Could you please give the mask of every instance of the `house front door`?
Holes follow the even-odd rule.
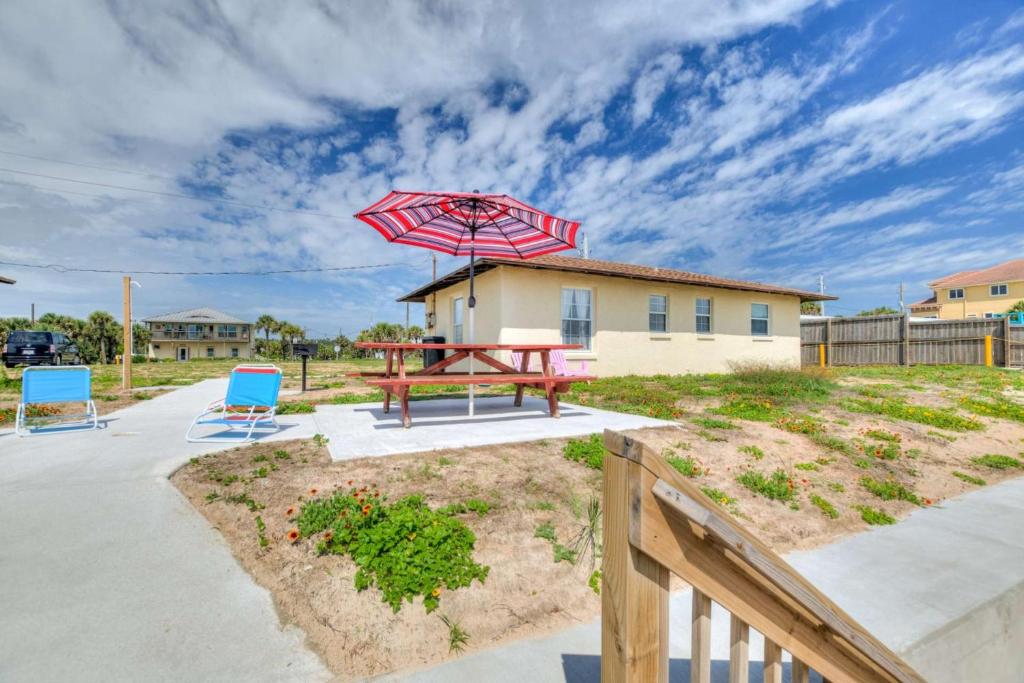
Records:
[[[180,347],[178,351],[178,361],[188,361],[188,347]]]

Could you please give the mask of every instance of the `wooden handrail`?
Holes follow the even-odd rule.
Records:
[[[644,444],[616,432],[605,431],[604,540],[602,603],[602,681],[668,681],[668,575],[673,572],[694,587],[691,680],[701,683],[710,681],[710,601],[717,602],[731,613],[730,681],[747,681],[749,627],[765,635],[765,682],[781,680],[781,649],[793,654],[793,681],[806,681],[812,668],[829,681],[919,683],[923,678],[779,557]]]

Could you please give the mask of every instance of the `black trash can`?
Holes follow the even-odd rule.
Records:
[[[426,367],[442,361],[445,357],[445,349],[424,349],[423,365]],[[422,343],[429,344],[442,344],[446,342],[445,337],[441,336],[428,336],[422,338]]]

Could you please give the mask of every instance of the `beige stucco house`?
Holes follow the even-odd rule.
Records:
[[[252,324],[212,308],[205,307],[176,312],[147,318],[142,321],[150,329],[152,337],[148,349],[148,356],[157,359],[174,359],[183,361],[198,358],[236,358],[247,359],[252,356]]]
[[[913,316],[946,319],[991,318],[1006,313],[1013,304],[1024,299],[1024,259],[1015,259],[984,269],[958,272],[928,283],[934,294],[929,298],[909,306]]]
[[[674,270],[599,260],[547,255],[527,261],[480,259],[476,265],[476,341],[496,343],[580,343],[584,350],[566,353],[570,366],[586,359],[589,371],[600,376],[729,371],[731,363],[748,361],[800,365],[800,302],[835,298],[818,293]],[[399,302],[424,302],[428,334],[444,336],[449,342],[468,341],[468,265],[400,297]]]

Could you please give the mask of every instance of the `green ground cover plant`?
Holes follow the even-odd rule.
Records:
[[[1024,423],[1024,405],[1007,399],[1001,396],[993,396],[991,400],[984,400],[977,398],[965,397],[960,400],[961,407],[975,414],[990,417],[1011,420]]]
[[[691,420],[694,424],[707,429],[729,430],[738,428],[735,424],[727,420],[723,420],[712,418],[698,417]]]
[[[478,517],[483,517],[491,510],[491,506],[488,502],[478,499],[469,499],[465,501],[446,506],[436,509],[439,514],[450,516],[472,512],[476,513]]]
[[[804,471],[820,471],[820,465],[815,462],[803,462],[801,463],[796,463],[794,466],[796,469]]]
[[[753,470],[748,470],[737,477],[737,481],[746,488],[757,494],[773,500],[788,502],[794,500],[794,486],[792,480],[784,470],[779,469],[767,476],[760,472]]]
[[[839,513],[835,506],[822,497],[816,494],[811,494],[810,499],[811,503],[820,510],[827,517],[831,519],[835,519],[839,517]]]
[[[416,597],[422,597],[425,610],[429,613],[436,609],[443,589],[454,590],[486,579],[489,568],[473,561],[475,534],[461,521],[432,509],[423,502],[422,496],[410,495],[390,504],[375,491],[362,487],[304,503],[296,521],[299,538],[319,537],[316,548],[319,554],[349,555],[359,568],[354,579],[355,587],[361,591],[376,585],[383,599],[397,613],[405,600],[411,604]]]
[[[988,454],[972,458],[971,462],[977,466],[998,470],[1004,470],[1024,467],[1024,462],[1016,458],[1010,456],[994,454]]]
[[[705,468],[700,462],[693,458],[686,456],[667,455],[665,458],[669,465],[681,474],[688,477],[693,478],[698,477],[705,473]]]
[[[902,442],[902,437],[900,434],[881,429],[871,429],[863,432],[864,436],[879,441],[883,441],[891,443],[898,443]]]
[[[755,445],[746,445],[738,447],[738,451],[749,455],[756,460],[761,460],[765,457],[765,453],[762,449]]]
[[[708,411],[714,414],[740,419],[762,422],[773,422],[784,416],[786,412],[770,400],[734,399]]]
[[[563,456],[568,460],[583,464],[590,468],[600,470],[603,466],[603,460],[605,451],[602,436],[598,434],[592,434],[586,439],[573,439],[567,442],[563,449]]]
[[[720,489],[703,485],[701,488],[702,493],[716,503],[724,507],[731,507],[737,505],[737,500],[730,496]]]
[[[960,432],[982,430],[984,426],[976,419],[959,415],[950,409],[926,407],[907,403],[903,400],[885,399],[878,401],[863,399],[848,398],[841,401],[840,405],[843,409],[858,413],[879,415],[899,420],[907,421]]]
[[[869,492],[883,500],[900,500],[912,503],[916,505],[922,505],[922,500],[908,488],[896,481],[892,479],[881,481],[868,476],[860,478],[861,486]]]
[[[534,537],[546,540],[553,543],[557,541],[557,538],[555,530],[553,526],[550,522],[544,522],[536,527],[534,534]]]
[[[978,486],[984,486],[988,483],[984,479],[959,471],[953,471],[951,475],[965,482]]]
[[[860,512],[862,520],[871,525],[890,525],[896,522],[895,518],[880,510],[869,506],[857,506],[856,509]]]

